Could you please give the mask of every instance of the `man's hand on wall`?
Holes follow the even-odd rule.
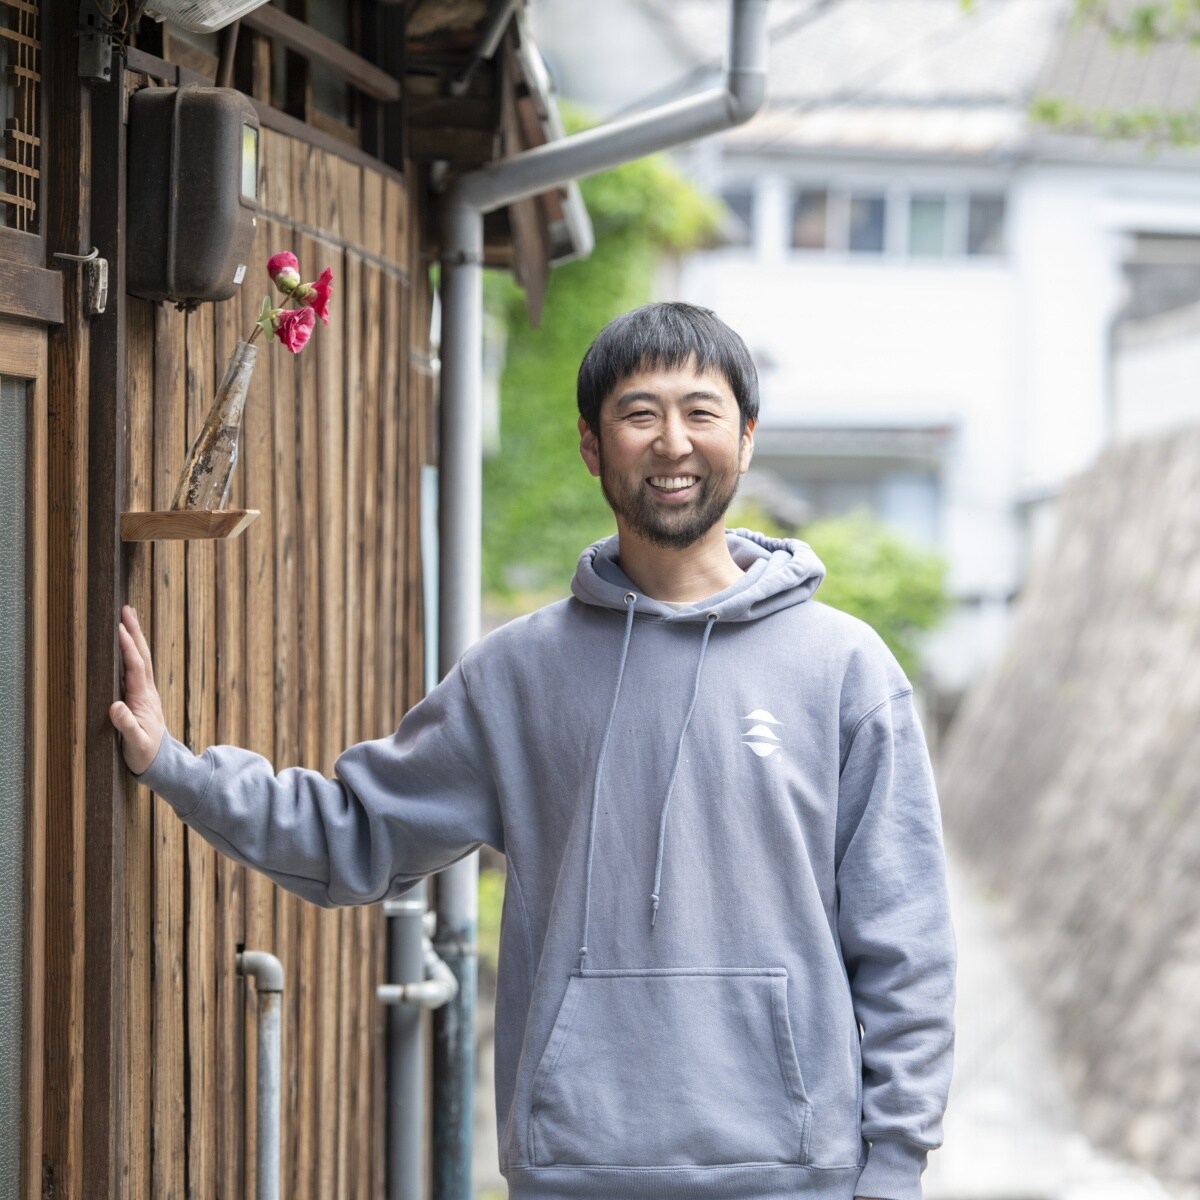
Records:
[[[154,681],[150,650],[135,610],[129,606],[123,606],[118,633],[124,668],[124,701],[117,700],[109,707],[110,719],[121,735],[124,758],[131,773],[141,774],[148,768],[157,753],[165,731],[165,725],[160,696]]]

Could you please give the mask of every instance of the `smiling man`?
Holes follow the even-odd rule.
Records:
[[[390,737],[347,749],[330,779],[222,745],[197,756],[165,732],[146,642],[131,609],[122,614],[126,699],[112,706],[129,766],[216,847],[318,905],[359,904],[385,899],[486,842],[508,855],[496,1022],[496,1094],[502,1165],[514,1200],[793,1200],[918,1200],[927,1152],[938,1145],[951,1068],[954,964],[938,806],[910,684],[869,627],[812,599],[825,571],[806,544],[724,529],[721,520],[751,459],[758,401],[756,374],[743,341],[706,308],[657,303],[620,317],[600,332],[581,365],[578,382],[580,453],[613,508],[618,534],[582,554],[568,599],[506,626],[475,646]]]

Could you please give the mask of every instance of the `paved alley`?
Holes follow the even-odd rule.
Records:
[[[1048,1034],[999,937],[988,906],[961,868],[950,860],[950,888],[959,953],[956,1068],[945,1126],[945,1146],[932,1156],[925,1178],[925,1200],[1164,1200],[1169,1194],[1142,1170],[1103,1157],[1075,1127],[1071,1106],[1058,1080]]]

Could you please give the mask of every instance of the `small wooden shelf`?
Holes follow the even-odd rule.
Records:
[[[126,512],[121,514],[120,532],[122,541],[227,539],[240,535],[260,514],[260,510],[224,510],[212,511],[190,510]]]

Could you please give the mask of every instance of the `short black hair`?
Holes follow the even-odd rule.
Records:
[[[577,401],[579,413],[593,433],[599,433],[599,415],[602,401],[621,381],[642,370],[671,369],[691,364],[699,373],[713,368],[724,376],[737,400],[743,432],[748,421],[758,417],[758,375],[744,340],[709,309],[681,302],[657,302],[635,309],[611,320],[598,334],[582,359],[577,380]]]

